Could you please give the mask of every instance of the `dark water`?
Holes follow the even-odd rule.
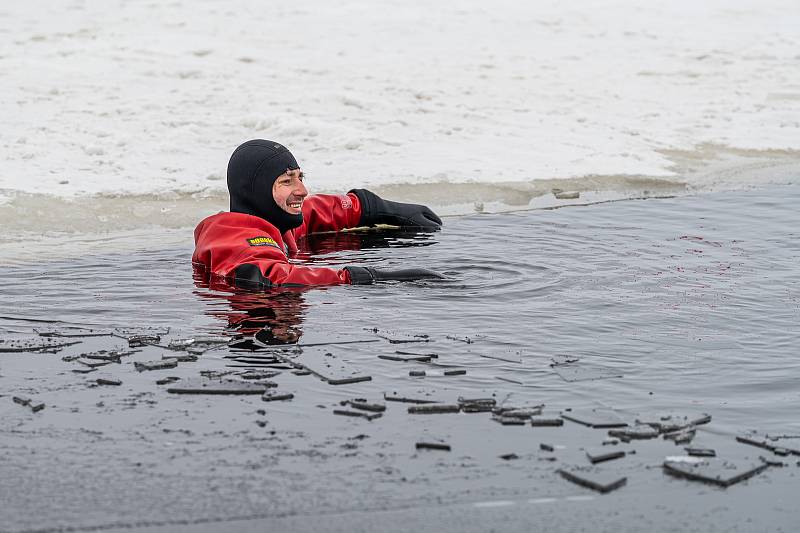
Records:
[[[10,421],[1,435],[7,449],[3,492],[9,503],[1,514],[8,529],[168,520],[174,511],[151,503],[148,517],[129,504],[97,504],[89,515],[75,511],[82,504],[63,493],[68,480],[45,489],[48,470],[43,466],[34,491],[53,499],[53,511],[37,517],[9,485],[29,464],[17,455],[38,438],[51,456],[89,446],[81,429],[104,432],[109,440],[94,450],[117,476],[98,485],[81,477],[76,483],[98,494],[117,484],[137,483],[143,493],[172,495],[186,520],[387,507],[447,493],[458,503],[518,495],[561,496],[583,491],[553,475],[555,465],[535,459],[510,463],[496,459],[501,451],[533,454],[540,441],[485,419],[458,415],[415,417],[405,414],[405,404],[373,423],[333,416],[329,411],[341,399],[360,397],[376,400],[385,392],[434,388],[441,397],[493,395],[506,403],[545,403],[548,409],[608,407],[624,416],[663,411],[710,413],[713,418],[702,438],[724,447],[745,429],[790,436],[800,434],[800,358],[799,187],[775,187],[684,198],[621,202],[556,210],[449,218],[443,231],[433,234],[330,235],[315,239],[301,259],[312,265],[369,265],[388,268],[422,266],[448,274],[444,281],[245,294],[212,289],[192,279],[190,248],[160,250],[153,242],[134,252],[5,269],[0,329],[6,337],[33,333],[33,328],[73,325],[99,327],[170,326],[174,338],[199,333],[249,334],[267,325],[279,336],[299,332],[301,344],[347,339],[380,341],[327,348],[374,378],[369,382],[334,388],[311,377],[281,376],[274,379],[295,392],[296,400],[276,406],[250,398],[177,398],[152,385],[156,377],[121,366],[117,374],[127,376],[125,398],[138,398],[140,407],[124,410],[120,391],[104,392],[103,409],[92,408],[96,392],[77,393],[95,376],[75,377],[58,355],[0,356],[0,384],[4,390],[58,398],[58,406],[36,422],[6,399],[1,412]],[[656,468],[665,454],[682,454],[680,447],[652,444],[652,457],[627,464],[629,494],[637,493],[636,479],[654,501],[706,489],[665,476]],[[208,484],[211,466],[226,479],[212,504],[198,508],[174,495],[192,492],[177,488],[163,475],[200,475],[199,484]],[[132,434],[148,434],[148,427],[190,432],[169,437],[184,453],[164,456],[164,433],[144,439],[143,448],[152,452],[151,471],[142,472],[119,458],[135,454]],[[269,426],[284,440],[268,450],[251,448],[258,408],[268,409]],[[421,436],[461,445],[461,452],[429,459],[413,452],[413,442]],[[184,376],[196,375],[199,368],[225,369],[225,351],[215,350],[179,367]],[[781,493],[798,482],[793,468],[751,479]],[[399,350],[439,354],[433,365],[389,361],[375,357]],[[391,344],[375,336],[372,327],[396,335],[426,334],[427,343]],[[552,433],[567,450],[602,440],[600,436]],[[464,376],[411,378],[408,370],[440,371],[451,366],[468,370]],[[267,480],[284,489],[282,495],[254,496]],[[550,365],[561,356],[579,359],[565,370]],[[730,456],[758,457],[757,450],[741,445]],[[791,524],[797,515],[778,514],[773,525]],[[247,484],[247,502],[237,495],[236,484]],[[89,339],[83,347],[96,347],[107,341]],[[734,498],[752,503],[753,497],[740,492]],[[364,443],[347,439],[367,433]],[[362,451],[345,452],[354,441]],[[153,402],[142,408],[142,396]],[[78,465],[91,466],[86,456]]]

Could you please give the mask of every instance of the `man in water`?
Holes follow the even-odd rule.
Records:
[[[297,241],[312,233],[379,224],[387,224],[431,230],[438,230],[442,223],[439,217],[425,206],[387,201],[364,189],[353,189],[346,195],[308,195],[299,166],[288,149],[276,142],[265,140],[251,140],[242,144],[234,151],[228,164],[227,183],[230,196],[230,212],[222,212],[204,219],[194,231],[196,247],[192,259],[194,265],[203,270],[206,276],[231,280],[237,285],[260,288],[276,286],[296,286],[349,284],[366,284],[387,280],[410,280],[442,277],[432,271],[421,269],[386,271],[369,267],[349,266],[339,270],[328,268],[310,268],[289,263],[289,258],[298,251]]]

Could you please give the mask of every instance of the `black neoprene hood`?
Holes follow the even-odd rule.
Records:
[[[294,215],[287,212],[277,205],[272,194],[273,185],[276,179],[288,170],[298,169],[299,165],[289,150],[281,144],[267,140],[256,139],[245,142],[235,149],[229,161],[227,172],[227,183],[230,196],[230,211],[258,216],[276,226],[282,234],[301,225],[303,221],[302,213]]]

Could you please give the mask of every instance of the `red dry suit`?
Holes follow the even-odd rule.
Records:
[[[233,278],[236,268],[246,264],[256,265],[267,282],[276,285],[331,285],[351,282],[350,273],[344,269],[338,270],[321,267],[311,268],[290,263],[289,258],[298,251],[297,241],[312,233],[334,231],[358,226],[361,216],[361,207],[358,197],[352,193],[345,195],[313,195],[306,198],[302,205],[303,221],[302,225],[281,235],[278,229],[271,223],[257,216],[235,212],[222,212],[208,217],[199,223],[194,233],[196,247],[191,260],[194,265],[205,270],[205,274],[215,277]]]

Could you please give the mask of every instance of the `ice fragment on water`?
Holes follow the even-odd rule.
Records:
[[[607,448],[602,449],[590,449],[586,450],[587,457],[592,464],[594,464],[607,461],[624,457],[626,455],[625,451],[619,450],[610,450]]]
[[[765,470],[769,465],[763,462],[755,463],[735,463],[727,461],[712,460],[695,463],[672,461],[663,462],[663,468],[665,472],[671,475],[688,479],[712,484],[723,487],[727,487],[747,479]]]
[[[301,366],[330,384],[334,385],[347,384],[372,380],[371,376],[352,366],[330,352],[312,348],[304,350],[302,353],[297,354],[290,358],[282,355],[276,355],[280,359],[285,358],[287,362]]]
[[[425,392],[425,391],[414,393],[400,393],[396,391],[392,392],[384,392],[384,398],[386,401],[390,401],[419,404],[433,404],[439,402],[432,395],[430,392]]]
[[[361,411],[344,410],[340,409],[334,409],[332,413],[336,415],[345,416],[363,418],[370,420],[381,417],[383,413],[369,413]]]
[[[531,426],[536,427],[551,427],[563,426],[563,418],[559,418],[537,417],[535,416],[530,419]]]
[[[673,432],[699,425],[706,424],[711,421],[711,416],[705,413],[684,414],[666,413],[654,413],[656,414],[645,415],[637,417],[637,423],[650,425],[663,433]]]
[[[178,361],[174,359],[165,359],[161,360],[140,362],[134,362],[135,369],[140,372],[147,371],[167,369],[174,368],[178,366]]]
[[[430,355],[379,355],[377,356],[379,359],[402,362],[430,362],[432,358],[436,355],[434,354]]]
[[[463,412],[467,413],[490,412],[496,407],[496,400],[493,398],[467,398],[459,397],[458,402]]]
[[[658,430],[648,425],[640,424],[634,426],[617,429],[611,429],[607,432],[609,436],[619,438],[623,440],[638,439],[649,439],[657,437],[660,434]]]
[[[564,478],[572,482],[590,489],[603,493],[610,492],[619,488],[626,484],[628,478],[616,476],[618,475],[594,471],[587,471],[575,469],[561,469],[557,471]]]
[[[408,407],[408,414],[431,414],[454,413],[458,413],[460,410],[460,406],[456,404],[451,404],[432,403],[428,404],[413,405]]]
[[[290,393],[282,392],[275,389],[271,389],[264,392],[262,396],[262,401],[283,401],[290,400],[294,398],[294,394]]]
[[[33,401],[27,397],[13,396],[12,401],[22,406],[28,407],[35,413],[45,408],[45,403],[33,403]]]
[[[789,454],[800,455],[800,448],[796,447],[788,446],[784,444],[779,445],[774,443],[779,439],[773,438],[769,440],[766,436],[762,436],[754,433],[753,434],[741,435],[736,437],[736,441],[746,444],[766,449],[778,454],[775,450],[779,450],[781,455],[787,455]]]
[[[445,443],[427,442],[418,442],[414,445],[416,449],[440,450],[445,451],[451,451],[451,446]]]
[[[684,449],[689,456],[702,457],[715,457],[716,453],[714,449],[700,448],[685,447]]]
[[[663,434],[663,438],[666,440],[671,440],[675,442],[675,444],[685,444],[690,443],[693,439],[696,433],[695,429],[691,428],[686,428],[688,429],[684,429]]]
[[[614,412],[609,410],[593,409],[589,410],[582,410],[562,411],[560,416],[565,419],[591,427],[596,428],[614,428],[627,426],[628,424]]]
[[[494,415],[491,419],[503,425],[524,425],[528,422],[523,418],[513,417],[508,417],[501,415]]]
[[[373,412],[383,412],[387,409],[385,404],[368,402],[365,400],[359,400],[355,399],[351,400],[345,401],[345,404],[355,409]]]
[[[198,379],[187,379],[171,386],[167,388],[167,392],[177,394],[203,394],[226,395],[249,395],[264,394],[267,390],[267,385],[261,383],[245,382],[230,380]]]
[[[526,419],[541,415],[544,405],[539,405],[527,407],[503,407],[494,409],[494,413],[501,416],[515,418]]]
[[[78,363],[91,368],[95,368],[107,365],[111,363],[111,360],[93,359],[78,358],[76,361]]]

